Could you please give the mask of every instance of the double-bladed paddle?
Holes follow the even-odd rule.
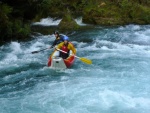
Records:
[[[74,56],[79,59],[83,62],[87,64],[92,64],[92,61],[89,59],[83,57],[79,57],[75,55],[71,54]],[[64,53],[68,54],[68,53],[64,51],[57,48],[55,49]]]
[[[32,54],[40,52],[51,48],[44,48],[46,49],[42,49],[38,51],[35,51],[31,52]]]

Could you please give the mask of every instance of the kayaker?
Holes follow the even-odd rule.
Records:
[[[58,31],[55,31],[54,34],[56,38],[52,44],[53,45],[49,48],[52,48],[59,44],[59,43],[63,42],[63,39],[65,35],[60,35]]]
[[[63,58],[64,59],[66,59],[69,55],[70,50],[72,50],[72,54],[76,55],[74,54],[76,54],[76,50],[73,45],[73,44],[69,42],[69,38],[66,36],[65,35],[63,39],[64,41],[59,44],[58,45],[56,49],[57,49],[57,48],[62,50],[66,52],[67,52],[67,54],[63,52],[60,51],[60,52],[59,56]]]

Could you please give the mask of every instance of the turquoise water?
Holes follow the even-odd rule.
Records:
[[[74,64],[70,69],[60,70],[49,69],[46,65],[50,54],[53,50],[48,50],[34,54],[31,54],[31,52],[49,47],[54,39],[54,35],[49,35],[33,36],[33,40],[26,42],[11,42],[0,47],[0,113],[149,113],[150,111],[150,40],[150,26],[128,25],[126,26],[122,26],[110,28],[108,27],[96,27],[91,30],[87,30],[75,32],[69,36],[77,49],[77,56],[87,58],[93,61],[93,65],[88,65],[77,59]]]

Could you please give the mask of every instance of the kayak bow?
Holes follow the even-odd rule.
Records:
[[[59,51],[57,51],[55,50],[50,57],[48,61],[48,67],[61,69],[70,68],[73,64],[75,60],[75,56],[74,56],[70,54],[69,53],[69,57],[65,59],[64,59],[60,57],[59,56]]]

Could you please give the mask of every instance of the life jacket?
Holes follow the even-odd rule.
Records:
[[[62,42],[62,41],[59,36],[58,38],[57,36],[56,41],[56,45],[57,45]]]
[[[67,45],[64,45],[61,48],[62,51],[65,51],[66,53],[63,52],[60,52],[60,57],[62,57],[63,59],[66,59],[69,56],[69,52],[70,50],[68,49],[68,44],[70,44],[68,43]],[[66,53],[68,53],[66,54]]]
[[[63,45],[61,49],[62,50],[68,53],[69,51],[68,46],[69,42],[67,45]]]

